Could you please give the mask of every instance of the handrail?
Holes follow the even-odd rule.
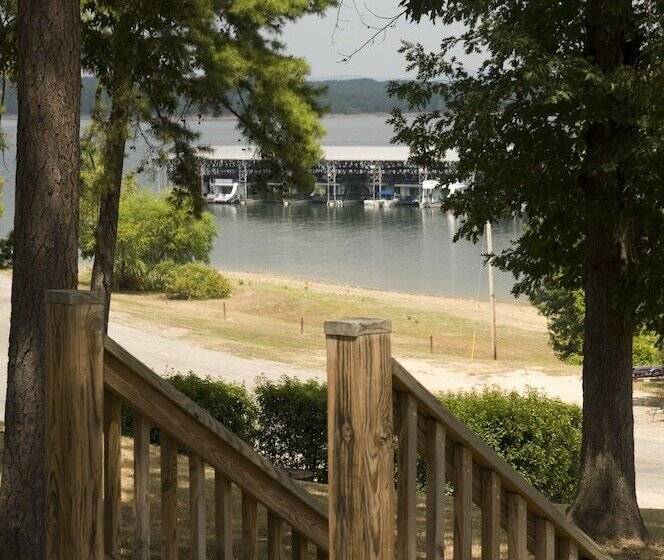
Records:
[[[204,410],[147,367],[110,338],[106,336],[104,362],[104,386],[131,406],[201,458],[261,504],[324,552],[328,551],[328,516],[322,505],[310,494],[260,455],[249,445],[233,434]]]
[[[546,518],[553,524],[559,535],[572,540],[577,544],[580,556],[594,560],[611,560],[593,540],[563,515],[556,507],[531,485],[491,448],[460,421],[443,405],[393,357],[392,362],[393,387],[396,392],[409,394],[416,399],[418,412],[443,424],[446,436],[453,442],[462,444],[472,453],[473,461],[482,467],[493,470],[500,478],[501,485],[504,490],[521,495],[527,502],[528,509],[538,516]],[[534,532],[534,524],[529,524],[529,533]],[[420,447],[420,451],[427,451]]]

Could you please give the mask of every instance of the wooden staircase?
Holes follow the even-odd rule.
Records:
[[[129,353],[102,333],[102,303],[88,292],[56,291],[47,294],[47,559],[52,560],[178,559],[178,531],[189,532],[189,559],[233,560],[233,515],[231,497],[234,485],[241,493],[241,560],[262,559],[257,523],[259,508],[267,513],[267,545],[263,554],[270,560],[325,558],[337,560],[404,560],[427,559],[539,560],[608,559],[599,547],[459,421],[391,357],[389,322],[365,319],[326,322],[328,373],[329,510],[325,512],[319,501]],[[133,550],[121,550],[121,406],[123,401],[135,410],[133,510]],[[160,427],[160,506],[161,543],[151,543],[149,486],[150,427]],[[177,524],[177,454],[186,448],[189,462],[189,523],[185,529]],[[418,455],[426,461],[426,539],[418,539],[418,493],[416,473]],[[214,469],[214,519],[206,520],[205,465]],[[446,531],[446,483],[453,485],[452,532]],[[215,543],[208,551],[205,529],[214,523]]]

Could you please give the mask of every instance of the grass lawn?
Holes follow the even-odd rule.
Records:
[[[661,560],[664,556],[664,510],[644,510],[643,514],[655,542],[645,545],[627,542],[613,544],[608,550],[616,560]],[[134,516],[132,503],[133,483],[133,439],[123,437],[122,454],[122,497],[123,505],[122,528],[122,558],[132,559]],[[180,455],[178,462],[178,542],[180,557],[184,560],[189,559],[188,461],[186,456]],[[150,446],[150,475],[151,557],[160,558],[160,505],[159,446]],[[208,557],[214,557],[214,470],[206,468],[206,497]],[[234,556],[241,559],[241,501],[239,491],[234,486]],[[418,500],[417,534],[419,551],[424,550],[426,525],[424,499],[422,494]],[[266,558],[267,544],[266,511],[259,505],[258,527],[259,539],[259,558]],[[480,559],[480,530],[481,512],[475,506],[473,516],[473,559]],[[452,498],[446,502],[446,558],[453,558],[451,513]],[[305,487],[323,503],[327,500],[327,486],[304,483]],[[502,558],[507,559],[507,548],[506,535],[503,531]],[[287,531],[284,542],[286,549],[290,551],[290,536]],[[310,546],[308,560],[316,559],[314,547]],[[423,552],[417,558],[424,558]]]
[[[196,301],[168,301],[162,294],[113,294],[112,310],[126,316],[166,328],[175,328],[186,337],[212,348],[226,349],[238,355],[269,359],[312,367],[324,367],[324,348],[323,323],[326,319],[359,316],[392,319],[394,352],[399,356],[426,359],[441,363],[477,364],[486,372],[506,370],[532,365],[556,372],[571,372],[573,368],[560,362],[549,349],[545,321],[532,306],[520,303],[498,303],[498,363],[489,360],[489,309],[486,301],[481,303],[460,299],[402,294],[330,285],[244,273],[229,273],[234,292],[228,300]],[[304,334],[300,333],[300,320],[304,319]],[[431,334],[434,342],[433,353],[430,349]],[[226,321],[223,312],[224,302],[226,307]]]

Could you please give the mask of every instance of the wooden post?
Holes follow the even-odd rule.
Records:
[[[87,291],[54,290],[46,293],[46,447],[47,492],[46,499],[46,560],[103,560],[102,514],[103,480],[102,474],[103,428],[103,366],[104,344],[103,324],[104,304],[101,298]]]
[[[496,317],[496,301],[494,285],[493,257],[488,260],[488,277],[491,315],[491,356],[493,360],[497,360]],[[492,254],[493,252],[492,229],[491,222],[487,220],[485,228],[487,243],[487,254]]]
[[[304,334],[304,319],[305,318],[301,317],[300,324],[300,333],[303,334]]]
[[[391,328],[390,322],[369,318],[326,322],[328,389],[328,424],[330,560],[394,560],[394,475],[392,401],[392,378],[390,336]]]

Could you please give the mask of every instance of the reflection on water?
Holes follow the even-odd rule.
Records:
[[[305,203],[286,206],[275,204],[260,203],[243,206],[210,206],[218,226],[218,238],[210,260],[222,269],[261,272],[375,288],[407,292],[485,298],[487,289],[486,271],[483,265],[482,246],[463,241],[452,243],[457,223],[451,214],[444,214],[438,209],[422,209],[409,207],[369,208],[356,204],[339,207]],[[494,246],[496,251],[506,247],[519,230],[519,222],[506,222],[494,227]],[[512,276],[496,272],[496,292],[499,299],[511,299]]]

